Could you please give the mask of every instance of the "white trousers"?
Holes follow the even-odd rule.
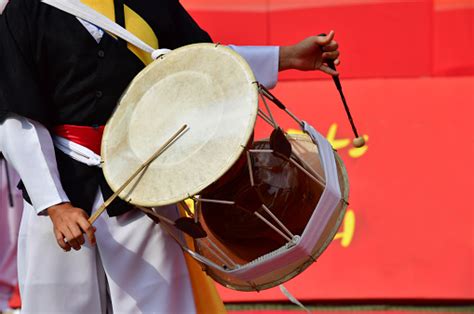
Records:
[[[5,160],[0,160],[0,312],[8,307],[8,302],[17,283],[17,242],[18,234],[22,212],[23,204],[21,193],[16,187],[19,181],[19,177],[15,170],[9,165],[9,171],[10,190],[12,194],[13,202],[13,207],[11,206],[8,194],[8,183],[5,165]]]
[[[30,205],[26,203],[20,230],[18,254],[20,287],[23,305],[22,313],[166,313],[195,313],[195,306],[192,289],[187,268],[181,248],[177,244],[163,229],[142,213],[137,211],[132,211],[118,217],[110,217],[105,213],[95,222],[97,245],[92,248],[88,243],[79,251],[64,252],[56,243],[51,222],[48,216],[38,216]],[[178,215],[176,206],[160,208],[160,212],[170,217]],[[99,192],[94,205],[94,210],[104,202]]]

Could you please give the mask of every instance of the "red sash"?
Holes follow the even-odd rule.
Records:
[[[58,136],[65,138],[73,142],[81,145],[95,152],[96,154],[100,155],[100,151],[102,136],[104,130],[104,126],[92,127],[87,126],[65,125],[60,125],[53,128],[53,133]]]

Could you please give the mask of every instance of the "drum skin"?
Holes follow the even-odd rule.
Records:
[[[145,68],[136,76],[122,96],[116,110],[106,125],[102,139],[101,154],[103,161],[102,168],[106,179],[113,191],[117,191],[128,178],[184,125],[188,127],[187,131],[175,141],[120,193],[119,197],[134,205],[154,207],[176,203],[198,193],[211,184],[228,171],[241,156],[245,146],[253,132],[258,108],[258,90],[253,73],[244,59],[228,47],[207,43],[201,43],[181,47],[159,58]]]

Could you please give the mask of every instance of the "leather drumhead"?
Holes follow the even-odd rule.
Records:
[[[119,196],[130,203],[143,206],[158,206],[175,203],[199,192],[223,175],[235,162],[241,154],[253,131],[258,107],[258,91],[252,71],[242,57],[229,48],[212,44],[194,44],[177,49],[159,58],[138,74],[122,96],[116,111],[106,125],[103,137],[101,150],[104,176],[114,192],[162,145],[185,124],[189,126],[189,130],[185,133],[133,181],[129,185]]]

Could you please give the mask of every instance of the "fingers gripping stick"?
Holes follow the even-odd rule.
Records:
[[[116,197],[131,183],[131,181],[147,167],[170,146],[189,129],[187,125],[183,125],[173,136],[160,147],[158,148],[156,152],[137,169],[120,187],[114,194],[107,199],[89,219],[89,223],[93,224],[96,220],[105,210]]]

